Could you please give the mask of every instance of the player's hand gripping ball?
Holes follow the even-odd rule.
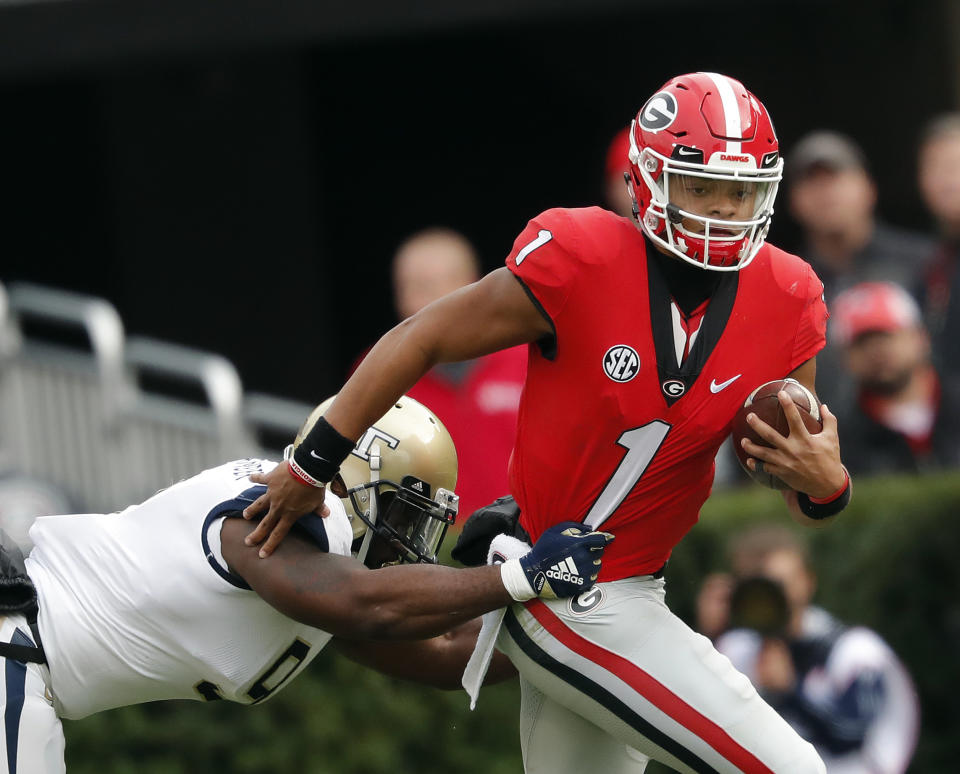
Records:
[[[820,433],[822,426],[819,402],[812,392],[794,379],[783,379],[765,383],[753,391],[734,417],[731,434],[735,452],[741,465],[754,481],[773,489],[785,489],[789,488],[780,478],[764,471],[761,463],[758,470],[752,470],[745,465],[749,456],[740,443],[744,437],[761,446],[772,447],[769,443],[756,434],[746,420],[748,414],[755,413],[757,417],[786,437],[789,437],[789,425],[777,395],[782,390],[786,391],[796,405],[807,431],[812,434]]]

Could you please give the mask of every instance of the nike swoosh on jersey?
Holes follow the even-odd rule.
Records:
[[[738,374],[733,377],[725,381],[718,384],[715,379],[711,380],[710,391],[715,394],[720,392],[740,378],[742,374]]]

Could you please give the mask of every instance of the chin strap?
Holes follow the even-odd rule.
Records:
[[[639,205],[637,201],[633,186],[633,182],[629,172],[624,172],[623,174],[631,199],[631,205],[632,215],[635,221],[640,222],[640,214]]]

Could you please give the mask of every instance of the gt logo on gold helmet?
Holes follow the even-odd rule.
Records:
[[[353,527],[355,541],[362,538],[357,557],[366,560],[373,537],[378,536],[392,547],[400,561],[435,563],[437,552],[449,525],[455,521],[459,497],[454,493],[458,468],[456,450],[451,436],[438,417],[424,405],[404,395],[372,426],[364,433],[330,485],[332,491],[342,498]],[[334,401],[331,396],[312,411],[285,456],[289,456]]]

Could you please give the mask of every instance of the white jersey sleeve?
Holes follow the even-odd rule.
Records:
[[[259,494],[247,476],[271,470],[277,464],[264,460],[240,460],[211,469],[159,492],[150,499],[118,513],[41,517],[29,532],[35,547],[27,560],[27,569],[38,590],[40,606],[39,627],[47,654],[56,708],[62,717],[79,718],[108,708],[162,699],[225,699],[248,704],[266,700],[298,673],[329,640],[331,635],[288,618],[267,604],[227,567],[220,551],[220,528],[229,511],[236,511]],[[340,499],[328,492],[329,518],[316,517],[310,531],[321,550],[349,556],[352,531]]]

